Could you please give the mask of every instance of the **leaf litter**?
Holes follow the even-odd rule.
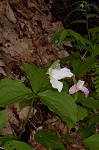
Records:
[[[0,79],[5,77],[9,77],[13,79],[20,80],[24,82],[26,78],[21,70],[21,65],[26,62],[33,62],[41,67],[45,66],[54,61],[65,56],[70,55],[66,51],[63,46],[58,47],[55,43],[51,43],[49,42],[52,35],[57,31],[64,28],[60,21],[54,22],[49,8],[47,4],[46,4],[44,0],[27,0],[27,2],[23,0],[2,0],[0,3],[0,75]],[[58,134],[67,134],[67,125],[60,121],[60,120],[57,116],[53,116],[53,114],[45,108],[39,103],[38,104],[34,114],[30,115],[29,121],[23,135],[27,136],[27,142],[32,146],[36,148],[36,150],[46,150],[46,148],[39,144],[34,140],[34,135],[37,130],[42,129],[47,129],[55,131]],[[6,134],[13,134],[13,130],[17,134],[21,129],[24,121],[29,110],[29,105],[20,111],[19,110],[19,104],[9,105],[7,109],[9,116],[9,121],[5,129],[0,131],[0,135],[2,136]],[[69,150],[84,150],[83,146],[79,145],[79,142],[75,145],[71,143],[65,142],[64,143]],[[64,45],[72,47],[72,44],[69,42],[63,42]],[[41,111],[38,114],[38,110],[43,110]],[[74,139],[79,141],[78,139]]]

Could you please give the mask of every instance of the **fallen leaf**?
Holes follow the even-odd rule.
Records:
[[[6,0],[7,4],[6,9],[6,15],[9,20],[15,24],[16,23],[16,19],[12,9],[9,4],[7,0]]]
[[[0,74],[4,74],[2,75],[6,76],[6,74],[4,70],[3,71],[2,67],[0,67]]]
[[[63,45],[70,47],[74,47],[73,46],[70,41],[65,41],[64,40]]]
[[[0,67],[5,66],[5,64],[1,59],[0,62]]]
[[[27,116],[30,106],[28,106],[24,107],[21,111],[18,112],[19,117],[21,120],[25,120]],[[32,114],[32,110],[30,116],[30,118]]]

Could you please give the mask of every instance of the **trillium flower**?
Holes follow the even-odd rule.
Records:
[[[76,85],[75,83],[69,90],[69,94],[74,94],[75,92],[82,91],[85,95],[85,97],[87,97],[89,93],[89,91],[84,85],[85,81],[79,80]]]
[[[57,64],[56,64],[55,68],[51,68],[51,66],[48,70],[48,74],[50,75],[50,83],[51,83],[53,88],[58,89],[59,92],[61,92],[63,87],[63,83],[57,80],[60,80],[66,77],[72,77],[73,75],[73,73],[69,70],[71,69],[65,68],[67,67],[61,68],[59,63]]]

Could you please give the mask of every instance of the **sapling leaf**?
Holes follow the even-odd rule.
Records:
[[[84,108],[78,105],[77,107],[78,109],[77,121],[83,120],[86,116],[87,118],[88,113],[87,109]]]
[[[60,35],[63,31],[65,29],[63,29],[58,31],[51,37],[51,41],[59,40]]]
[[[60,35],[59,39],[59,43],[57,44],[61,44],[65,39],[68,33],[68,30],[63,30],[63,31]]]
[[[21,82],[16,80],[8,79],[4,79],[0,81],[0,106],[3,107],[1,106],[6,106],[10,104],[22,101],[24,98],[28,98],[28,95],[33,93],[32,92],[32,91]]]
[[[65,150],[65,149],[61,141],[56,133],[52,131],[48,131],[40,130],[38,131],[37,131],[35,135],[35,139],[37,142],[46,146],[46,148],[50,148],[57,149]]]
[[[90,128],[87,127],[89,126],[83,126],[85,127],[80,126],[78,130],[79,134],[83,140],[84,139],[85,139],[92,135],[94,133],[92,129]]]
[[[7,110],[1,110],[0,113],[0,129],[4,128],[6,126],[8,119],[8,117]]]
[[[93,125],[97,122],[99,122],[99,114],[91,116],[89,120],[88,121],[88,127],[92,126]]]
[[[87,107],[90,108],[95,109],[99,109],[99,102],[92,97],[88,97],[86,100],[85,96],[81,93],[79,93],[78,96],[77,102],[81,103],[82,105]]]
[[[38,93],[38,95],[41,101],[44,105],[48,106],[48,108],[56,114],[60,116],[62,120],[63,119],[65,122],[69,119],[70,120],[72,120],[72,122],[76,122],[77,120],[77,107],[75,101],[72,97],[72,96],[68,94],[64,91],[63,91],[59,93],[58,91],[54,91],[48,90],[47,91]]]
[[[85,146],[91,150],[99,150],[99,134],[95,134],[91,136],[84,140],[83,143]]]
[[[8,135],[4,135],[4,136],[0,138],[0,145],[3,146],[4,146],[4,144],[8,141],[15,139],[15,136],[11,134],[6,134]]]
[[[13,140],[9,140],[11,141],[6,142],[4,146],[4,149],[9,150],[34,150],[34,149],[24,142]]]
[[[49,79],[46,72],[47,72],[47,69],[42,69],[37,66],[34,64],[27,64],[27,63],[23,65],[23,70],[26,74],[28,79],[29,79],[30,83],[31,83],[32,89],[34,92],[35,93],[39,92],[40,90],[41,89],[47,85],[49,80]]]
[[[73,60],[72,63],[73,71],[77,78],[79,79],[85,75],[87,75],[85,74],[91,70],[91,62],[86,60],[85,62],[85,60],[77,59],[78,60]]]

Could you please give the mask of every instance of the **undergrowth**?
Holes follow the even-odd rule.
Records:
[[[7,78],[0,80],[0,107],[3,108],[0,112],[0,129],[4,128],[8,122],[8,114],[7,109],[8,105],[18,102],[20,106],[20,110],[26,106],[30,106],[28,113],[22,128],[20,132],[18,133],[13,132],[13,135],[6,135],[0,139],[1,149],[10,150],[34,150],[31,146],[23,141],[20,140],[28,122],[31,111],[37,105],[38,101],[49,109],[53,116],[57,115],[60,121],[67,125],[68,129],[67,133],[65,135],[61,133],[57,133],[53,131],[43,129],[38,131],[35,130],[34,140],[39,143],[43,145],[48,149],[60,149],[65,150],[67,147],[65,142],[73,143],[72,132],[72,128],[77,125],[78,129],[78,133],[81,139],[81,142],[83,145],[91,150],[99,150],[99,135],[97,132],[97,128],[99,120],[98,110],[99,108],[99,46],[99,27],[94,25],[92,28],[89,28],[90,19],[94,17],[98,18],[99,9],[95,5],[88,3],[85,1],[79,1],[72,5],[78,7],[71,12],[70,12],[67,17],[73,13],[80,11],[84,16],[87,20],[83,20],[79,18],[70,24],[85,23],[86,25],[87,34],[82,35],[73,30],[68,28],[60,30],[54,34],[51,40],[53,42],[57,41],[57,43],[59,46],[65,42],[69,41],[73,47],[70,51],[70,55],[60,60],[55,61],[51,66],[49,65],[44,68],[40,68],[34,64],[23,64],[22,69],[25,73],[29,82],[30,82],[30,86],[28,87],[23,83],[19,81]],[[92,9],[95,13],[90,13]],[[59,80],[66,78],[66,79],[61,81]],[[63,66],[63,68],[60,67]]]

